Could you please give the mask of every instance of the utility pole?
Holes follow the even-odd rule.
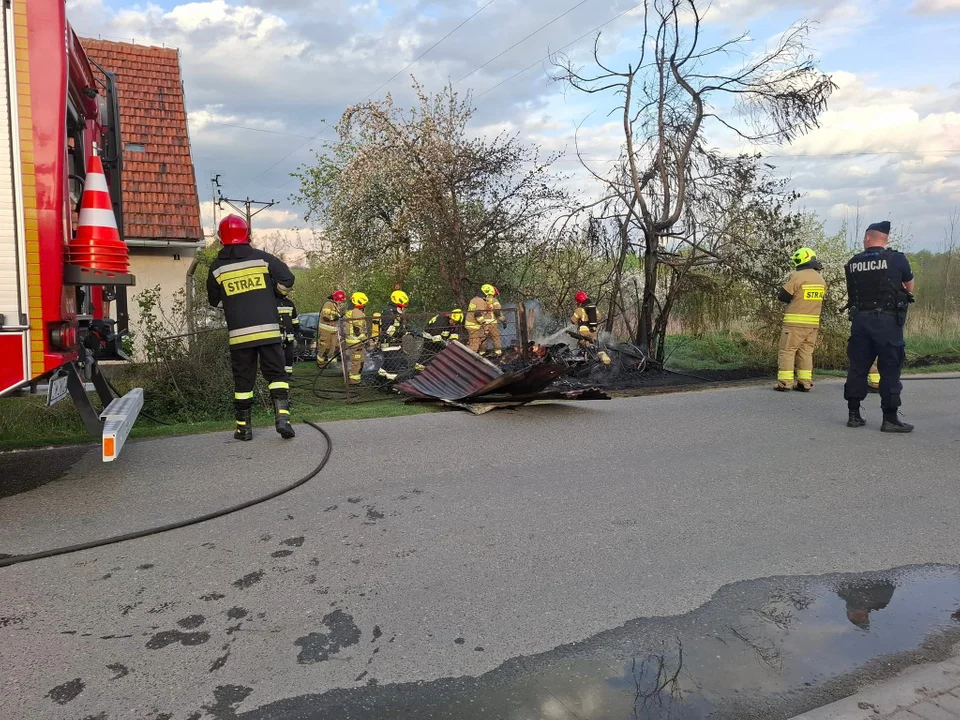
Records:
[[[216,236],[218,226],[217,211],[219,208],[218,200],[219,190],[221,186],[219,180],[221,174],[216,174],[211,177],[211,192],[213,224],[213,236]]]
[[[222,210],[222,203],[226,203],[235,210],[244,215],[252,238],[252,219],[261,212],[277,204],[276,200],[266,201],[260,201],[252,200],[248,197],[242,200],[228,198],[219,193],[216,203],[216,207]],[[219,182],[217,186],[219,189]]]

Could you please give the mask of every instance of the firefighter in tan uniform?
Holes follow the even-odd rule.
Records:
[[[818,334],[823,301],[827,290],[825,281],[820,272],[821,266],[814,251],[803,246],[792,255],[792,262],[795,269],[778,295],[781,302],[787,303],[784,316],[778,360],[778,380],[775,390],[788,392],[791,388],[806,392],[813,387],[813,352]]]
[[[322,368],[335,357],[339,347],[337,325],[343,314],[343,305],[346,299],[346,294],[341,290],[336,290],[328,298],[321,308],[317,332],[317,365]]]
[[[486,283],[480,290],[485,293],[488,311],[485,316],[487,323],[487,330],[494,355],[498,356],[502,355],[502,344],[500,334],[500,327],[506,328],[506,320],[502,310],[500,302],[498,298],[500,292],[496,287]]]
[[[470,300],[468,306],[464,324],[468,334],[468,346],[475,352],[480,352],[480,348],[487,336],[486,331],[486,325],[484,321],[484,316],[487,311],[487,303],[485,298],[481,293]]]
[[[880,377],[877,361],[875,359],[868,372],[867,378],[868,384],[868,392],[873,393],[879,393]]]
[[[346,314],[346,335],[345,342],[349,351],[350,359],[349,380],[351,384],[360,384],[362,377],[362,372],[365,356],[365,343],[367,339],[367,323],[365,315],[365,307],[368,302],[368,297],[363,292],[354,292],[351,297],[351,301],[354,307]]]
[[[502,355],[502,350],[498,322],[505,326],[505,320],[498,297],[499,292],[496,287],[490,284],[484,284],[481,288],[481,294],[471,299],[464,323],[469,335],[469,347],[476,352],[486,351],[486,346],[488,342],[492,345],[493,354]]]
[[[598,336],[599,316],[596,306],[584,291],[578,291],[575,296],[577,307],[570,319],[571,323],[576,326],[579,339],[579,348],[588,349],[594,348]],[[608,365],[612,362],[608,354],[601,349],[597,353],[598,358],[604,365]]]

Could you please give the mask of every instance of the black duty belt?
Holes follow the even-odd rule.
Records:
[[[863,313],[880,314],[884,314],[888,315],[895,316],[899,315],[898,311],[881,308],[875,308],[873,309],[858,309],[857,314]]]

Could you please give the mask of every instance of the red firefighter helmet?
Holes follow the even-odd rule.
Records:
[[[579,304],[586,302],[589,298],[588,294],[583,291],[578,291],[575,296],[575,301]]]
[[[219,225],[218,233],[221,243],[225,246],[230,245],[249,244],[250,240],[249,228],[245,220],[236,214],[230,214],[222,219]]]
[[[331,298],[335,303],[343,303],[346,299],[346,293],[341,290],[337,290],[332,293]]]

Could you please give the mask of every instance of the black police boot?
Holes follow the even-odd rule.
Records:
[[[278,433],[285,439],[290,439],[295,437],[295,432],[290,423],[290,407],[289,400],[274,398],[275,416],[275,426]]]
[[[854,408],[852,402],[849,406],[849,412],[847,426],[850,427],[862,427],[867,423],[861,414],[861,409],[858,402]]]
[[[234,435],[235,440],[249,441],[253,439],[252,424],[252,408],[236,409],[236,427]]]
[[[903,434],[912,432],[915,426],[902,421],[899,417],[898,411],[893,411],[884,411],[881,429],[882,432]]]

